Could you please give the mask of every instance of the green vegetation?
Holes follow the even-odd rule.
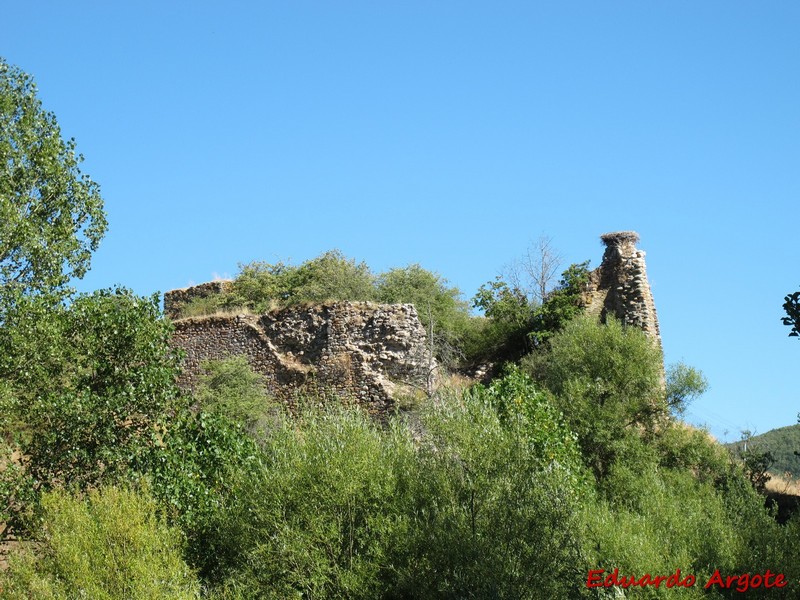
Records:
[[[771,454],[773,461],[768,470],[772,475],[783,475],[787,473],[794,477],[800,477],[800,457],[795,453],[800,447],[800,425],[792,425],[769,431],[761,435],[746,435],[748,451],[753,451]],[[727,444],[733,452],[744,452],[744,440]]]
[[[254,262],[242,265],[229,293],[197,299],[182,309],[185,316],[195,316],[242,308],[257,313],[294,305],[346,300],[414,304],[424,327],[433,335],[435,351],[440,360],[449,365],[465,359],[478,343],[475,336],[481,322],[469,314],[468,304],[460,299],[461,293],[457,288],[450,287],[444,278],[415,264],[402,268],[395,268],[376,276],[365,263],[358,263],[335,249],[300,264]]]
[[[75,296],[67,286],[70,277],[82,274],[104,226],[95,184],[68,180],[77,174],[71,144],[59,145],[57,130],[24,126],[39,119],[54,126],[54,118],[41,114],[28,76],[0,62],[0,108],[9,127],[0,129],[0,150],[6,153],[0,199],[4,216],[32,207],[46,213],[41,190],[68,190],[59,215],[70,215],[53,238],[45,227],[1,236],[0,401],[0,499],[5,537],[21,544],[0,575],[1,598],[492,598],[529,599],[618,597],[624,590],[586,587],[592,569],[619,570],[622,577],[667,576],[679,570],[698,579],[683,597],[738,598],[736,589],[702,589],[710,574],[781,573],[790,583],[785,588],[749,590],[748,597],[797,598],[800,578],[800,517],[780,526],[757,493],[756,465],[734,460],[705,433],[682,424],[675,415],[707,386],[701,373],[682,364],[668,370],[664,382],[660,350],[638,330],[611,321],[604,326],[580,315],[579,296],[587,273],[585,264],[569,268],[556,290],[546,290],[553,257],[545,246],[533,296],[503,278],[482,289],[476,300],[486,316],[471,318],[458,292],[437,275],[414,265],[375,277],[366,266],[332,251],[298,266],[256,263],[244,267],[230,294],[213,301],[255,309],[338,298],[413,302],[438,341],[439,352],[505,359],[509,364],[490,384],[439,390],[412,410],[377,423],[357,408],[299,398],[294,415],[269,401],[261,381],[241,358],[207,363],[201,383],[192,394],[176,388],[180,357],[168,346],[171,326],[160,314],[157,297],[141,298],[122,288]],[[46,149],[52,143],[68,174],[11,156],[38,140]],[[623,592],[649,598],[673,597],[672,588],[649,586]],[[7,192],[24,181],[38,181],[38,193]],[[33,112],[18,108],[25,89]]]
[[[783,307],[787,316],[782,318],[783,324],[792,328],[788,336],[795,337],[800,336],[800,291],[786,295]]]
[[[613,319],[604,327],[588,318],[580,318],[567,323],[563,332],[552,337],[549,352],[532,354],[523,361],[524,366],[554,394],[554,403],[566,416],[573,431],[578,435],[587,464],[599,478],[607,473],[615,461],[639,450],[639,445],[635,443],[641,432],[652,435],[668,412],[660,381],[661,355],[657,347],[638,329],[624,327]]]
[[[223,360],[205,362],[202,366],[203,373],[194,393],[194,397],[202,411],[223,416],[233,422],[241,424],[251,430],[265,419],[270,404],[264,382],[262,377],[253,372],[244,356],[234,356]]]
[[[58,485],[76,486],[85,489],[117,478],[126,472],[152,444],[158,422],[177,408],[178,394],[174,381],[179,359],[168,345],[170,325],[160,318],[157,298],[138,298],[123,288],[75,297],[70,305],[43,306],[38,297],[26,297],[13,308],[0,331],[0,374],[6,386],[6,393],[2,399],[2,424],[22,454],[29,458],[26,471],[36,489],[48,489]]]
[[[501,278],[482,286],[472,301],[472,307],[482,310],[485,317],[470,315],[470,305],[461,298],[461,292],[439,275],[414,264],[375,275],[364,262],[358,263],[334,249],[297,266],[281,262],[274,263],[256,262],[242,265],[228,293],[196,299],[182,309],[183,316],[196,316],[243,309],[257,313],[294,305],[335,301],[373,301],[385,303],[411,303],[416,307],[420,320],[433,341],[434,351],[439,361],[447,366],[466,365],[482,362],[516,360],[529,351],[546,347],[548,339],[567,322],[581,312],[580,297],[588,278],[588,262],[568,267],[555,289],[547,291],[541,303],[528,293]]]
[[[145,494],[111,487],[92,492],[84,499],[60,492],[47,493],[42,499],[43,514],[40,539],[36,551],[29,550],[12,557],[10,569],[0,576],[0,598],[32,598],[49,599],[76,598],[149,600],[153,598],[178,599],[199,598],[200,584],[181,557],[181,532],[165,525],[156,515],[157,506]]]
[[[96,249],[106,230],[106,221],[98,185],[78,169],[83,157],[77,154],[74,140],[63,140],[54,114],[44,110],[36,94],[37,89],[32,77],[0,58],[0,311],[24,294],[51,292],[65,287],[71,277],[82,277],[89,267],[91,252]]]

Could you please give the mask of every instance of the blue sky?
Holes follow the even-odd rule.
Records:
[[[79,289],[90,290],[121,283],[144,295],[236,273],[238,262],[281,259],[305,260],[334,247],[378,270],[418,262],[446,277],[470,297],[541,234],[549,235],[569,263],[590,259],[595,267],[602,256],[599,234],[628,228],[639,231],[659,315],[667,363],[682,360],[705,371],[712,389],[689,409],[689,421],[707,424],[718,438],[733,440],[743,428],[759,432],[797,422],[800,345],[780,322],[783,295],[800,288],[800,251],[796,242],[800,162],[800,4],[786,1],[558,2],[298,2],[7,2],[0,25],[0,56],[36,77],[42,101],[85,156],[84,170],[101,184],[111,227]]]

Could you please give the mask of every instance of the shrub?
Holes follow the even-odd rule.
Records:
[[[245,356],[238,355],[219,360],[204,361],[201,366],[202,372],[193,396],[203,411],[222,415],[249,430],[253,430],[259,422],[263,420],[273,403],[266,390],[263,377],[252,370]]]
[[[220,525],[235,542],[240,554],[232,563],[237,567],[224,584],[224,590],[247,590],[247,597],[379,598],[392,569],[389,557],[393,547],[403,539],[404,517],[393,508],[397,490],[393,463],[409,450],[409,436],[397,430],[383,432],[365,415],[355,410],[330,409],[306,412],[295,422],[287,419],[263,441],[263,469],[239,480],[231,504]]]
[[[27,472],[44,489],[62,483],[83,488],[116,478],[127,472],[131,463],[152,444],[156,423],[181,403],[175,381],[179,358],[169,345],[170,324],[161,318],[158,297],[141,298],[122,287],[77,297],[69,307],[57,306],[41,312],[32,298],[0,332],[0,376],[10,382],[9,389],[2,395],[4,419],[18,446],[27,458]]]
[[[467,304],[460,298],[461,294],[458,288],[448,286],[447,280],[415,263],[404,268],[392,269],[380,275],[376,285],[376,300],[386,303],[409,303],[414,304],[420,319],[428,334],[433,333],[435,353],[438,359],[450,365],[462,358],[464,353],[464,338],[470,325],[470,317]]]
[[[631,452],[631,460],[640,446],[636,442],[642,432],[651,433],[668,412],[661,383],[661,352],[640,329],[623,326],[614,319],[603,325],[586,316],[567,323],[562,331],[551,338],[549,351],[529,355],[523,362],[525,368],[553,392],[556,406],[562,410],[571,429],[578,435],[584,459],[598,477],[602,477],[613,462]]]
[[[45,598],[142,599],[163,598],[186,599],[199,597],[199,584],[180,556],[181,540],[178,532],[157,519],[155,505],[145,494],[112,487],[91,491],[85,500],[59,492],[44,494],[43,538],[36,550],[30,549],[12,559],[9,570],[0,577],[1,598]]]
[[[238,425],[222,415],[213,413],[181,411],[165,423],[160,440],[137,465],[137,470],[148,482],[161,510],[171,522],[179,526],[187,537],[186,556],[190,564],[199,571],[205,580],[216,581],[229,566],[232,556],[236,556],[239,540],[217,526],[231,501],[236,476],[246,480],[260,473],[259,452],[254,440]]]
[[[480,387],[459,397],[436,402],[420,419],[424,434],[414,465],[401,472],[403,511],[409,515],[408,545],[400,571],[396,597],[565,598],[582,596],[583,542],[578,526],[579,498],[585,490],[574,438],[560,422],[547,401],[522,374],[513,371],[487,389]]]

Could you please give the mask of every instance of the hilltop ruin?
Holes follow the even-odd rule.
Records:
[[[640,236],[631,230],[601,234],[601,239],[606,247],[600,266],[590,273],[590,279],[583,301],[588,314],[595,315],[603,322],[611,315],[619,320],[625,325],[640,327],[660,348],[661,342],[660,330],[653,297],[647,277],[644,251],[636,248]]]
[[[344,301],[314,306],[294,306],[260,315],[217,315],[179,319],[174,324],[173,344],[185,351],[186,355],[179,384],[190,389],[197,383],[203,361],[238,355],[245,355],[252,368],[263,375],[270,394],[292,406],[298,394],[308,393],[334,395],[366,407],[371,414],[383,415],[394,410],[398,397],[430,386],[436,363],[414,306],[409,304],[387,305],[365,302],[348,302]],[[187,289],[179,292],[185,297]]]
[[[318,305],[288,307],[261,315],[237,314],[181,318],[182,310],[193,301],[230,291],[231,281],[216,281],[166,293],[164,299],[165,314],[176,324],[172,343],[186,352],[184,369],[179,381],[183,387],[192,388],[197,383],[203,361],[244,354],[254,370],[262,375],[271,394],[291,405],[298,394],[307,392],[336,395],[364,406],[373,414],[382,415],[394,410],[399,396],[417,390],[429,390],[437,367],[427,335],[412,304],[387,305],[368,302],[336,302]],[[629,230],[601,235],[606,248],[600,266],[591,273],[582,301],[587,311],[603,322],[611,315],[626,325],[639,327],[660,347],[661,341],[655,306],[647,277],[643,251],[637,249],[638,234]]]

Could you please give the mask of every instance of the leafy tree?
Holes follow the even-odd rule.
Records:
[[[753,442],[753,437],[752,432],[746,430],[742,432],[742,439],[736,444],[735,451],[736,455],[742,463],[747,477],[757,492],[762,493],[771,478],[769,471],[775,461],[774,456],[771,451],[762,449],[760,444]]]
[[[785,297],[785,301],[783,307],[787,315],[788,316],[782,318],[783,324],[792,327],[789,336],[794,337],[800,336],[800,291],[789,294]]]
[[[577,264],[573,264],[563,272],[559,285],[546,298],[535,314],[529,337],[534,347],[538,347],[545,343],[567,323],[582,313],[583,309],[580,300],[584,291],[589,278],[589,261]]]
[[[43,306],[36,297],[27,297],[10,313],[6,326],[0,329],[0,376],[8,385],[2,412],[6,434],[13,434],[19,448],[27,459],[26,471],[38,487],[47,488],[58,483],[91,486],[120,475],[155,441],[157,423],[180,404],[175,380],[180,357],[169,346],[170,324],[161,318],[158,297],[141,298],[122,288],[79,296],[68,306]]]
[[[603,477],[615,461],[640,447],[636,441],[642,431],[652,433],[668,411],[661,383],[662,353],[640,329],[623,326],[613,318],[603,325],[586,316],[569,321],[561,331],[551,338],[548,352],[531,354],[523,362],[524,366],[554,394],[556,405],[565,414],[571,429],[578,434],[584,458],[598,477]]]
[[[272,404],[265,387],[263,377],[253,371],[245,357],[240,355],[221,360],[206,361],[201,366],[203,372],[194,392],[194,397],[203,411],[221,415],[248,429],[252,429],[265,415]]]
[[[467,304],[460,298],[461,294],[458,288],[449,286],[447,280],[436,273],[426,270],[416,263],[403,268],[395,268],[379,275],[376,284],[376,301],[387,303],[409,303],[414,304],[421,321],[429,334],[433,333],[434,352],[440,361],[451,364],[459,359],[463,353],[463,338],[469,327],[470,317]]]
[[[511,285],[498,276],[495,280],[482,285],[474,297],[472,303],[473,307],[481,310],[492,325],[491,337],[498,341],[497,347],[492,349],[496,352],[505,347],[518,351],[522,349],[528,349],[528,334],[532,325],[538,306],[524,291],[517,287]]]
[[[260,456],[256,442],[242,427],[222,414],[202,411],[195,413],[184,410],[164,420],[158,443],[152,444],[137,462],[135,477],[142,476],[149,482],[154,497],[170,522],[179,526],[187,538],[186,551],[187,560],[208,581],[218,581],[241,553],[238,546],[241,541],[226,528],[220,526],[233,499],[235,479],[251,480],[262,472]]]
[[[270,263],[258,261],[240,265],[240,271],[233,283],[232,292],[217,299],[217,305],[224,307],[236,307],[243,306],[259,312],[297,304],[344,300],[358,301],[373,300],[375,296],[374,277],[367,265],[346,257],[338,250],[332,250],[296,266],[284,262]]]
[[[515,359],[536,348],[544,348],[548,340],[568,322],[582,312],[580,301],[589,274],[588,261],[580,264],[574,264],[564,271],[558,286],[546,295],[541,305],[520,287],[505,281],[502,277],[498,277],[492,282],[483,285],[473,299],[473,307],[483,310],[490,323],[484,347],[485,354]]]
[[[357,410],[331,407],[305,412],[296,420],[285,420],[262,440],[261,469],[239,477],[219,526],[240,554],[223,554],[231,558],[229,574],[220,587],[234,596],[241,589],[246,597],[386,598],[443,597],[550,598],[580,596],[584,573],[578,515],[579,500],[586,487],[575,441],[542,393],[537,392],[529,378],[516,371],[491,386],[437,399],[427,407],[414,428],[399,420],[382,427]]]
[[[399,500],[410,517],[404,560],[397,560],[400,576],[395,597],[558,598],[580,598],[585,591],[581,584],[585,577],[582,535],[579,520],[579,499],[587,492],[575,440],[548,402],[547,395],[537,391],[530,379],[514,369],[487,388],[478,387],[458,397],[445,397],[429,406],[421,418],[424,434],[413,469],[401,471]]]
[[[296,268],[282,262],[270,263],[256,261],[246,264],[239,264],[240,270],[233,283],[233,290],[230,296],[219,299],[222,304],[228,306],[244,306],[260,313],[282,305],[290,295],[290,291],[287,286],[286,273],[290,270]]]
[[[666,373],[666,397],[668,406],[676,415],[682,415],[689,404],[698,397],[706,392],[708,388],[708,382],[702,372],[695,368],[680,362],[669,366]]]
[[[97,248],[107,226],[98,184],[80,171],[81,156],[77,154],[74,140],[64,141],[54,114],[44,110],[38,97],[36,85],[29,75],[0,58],[0,300],[7,303],[16,301],[23,294],[46,291],[64,287],[71,277],[82,277],[89,267],[91,252]]]
[[[295,269],[288,269],[285,273],[289,294],[286,300],[286,304],[315,303],[331,300],[345,300],[358,301],[374,299],[374,277],[366,263],[349,259],[337,249],[323,253],[314,259],[305,262]]]
[[[331,408],[306,412],[297,420],[283,419],[262,442],[261,469],[252,473],[240,473],[226,511],[220,514],[220,527],[235,553],[230,554],[232,569],[223,586],[227,590],[247,590],[247,597],[382,598],[386,578],[392,576],[391,550],[404,539],[404,517],[393,508],[397,490],[393,463],[409,453],[410,435],[395,431],[396,438],[386,434],[368,416],[355,410]]]

